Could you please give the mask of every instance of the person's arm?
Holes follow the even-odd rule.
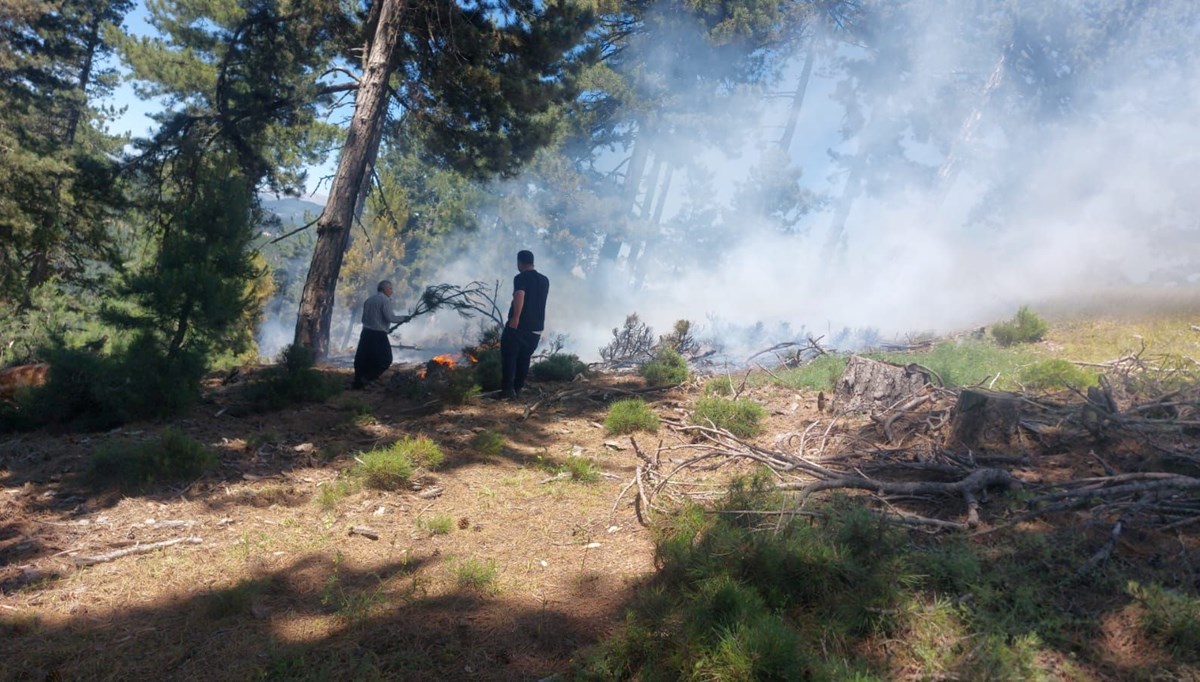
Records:
[[[391,324],[394,327],[407,322],[411,321],[411,316],[405,315],[397,315],[393,312],[391,300],[387,299],[382,307],[384,317],[387,323]]]
[[[524,290],[518,289],[514,291],[512,305],[511,309],[512,313],[508,322],[508,328],[517,329],[523,308],[525,294]]]

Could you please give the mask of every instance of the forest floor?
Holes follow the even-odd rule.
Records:
[[[633,590],[655,573],[655,537],[635,516],[631,494],[618,499],[639,466],[629,436],[609,436],[602,427],[609,401],[645,384],[633,374],[603,374],[579,384],[533,384],[523,403],[482,400],[420,416],[383,381],[367,391],[343,393],[324,402],[242,417],[229,415],[235,386],[210,381],[204,404],[171,423],[139,423],[102,434],[33,432],[0,439],[0,679],[424,679],[537,680],[570,670],[572,661],[619,626]],[[1147,679],[1164,670],[1183,680],[1197,668],[1165,667],[1173,657],[1138,628],[1136,603],[1099,597],[1081,584],[1063,594],[1095,621],[1072,652],[1054,650],[1072,679]],[[188,485],[160,486],[143,495],[97,490],[84,480],[90,456],[103,441],[151,439],[171,426],[219,452],[218,471]],[[1125,574],[1145,580],[1188,582],[1195,596],[1200,555],[1200,523],[1167,532],[1129,530],[1113,552]],[[389,492],[350,487],[345,474],[358,454],[411,435],[425,435],[439,443],[447,458],[434,471],[419,471],[410,489]],[[1013,474],[1042,484],[1105,474],[1104,467],[1139,471],[1139,450],[1116,447],[1096,457],[1090,447],[1061,447],[1032,458]],[[747,383],[742,394],[768,409],[761,445],[823,418],[816,391],[783,386],[765,376]],[[1110,528],[1064,514],[1027,523],[1024,530],[1073,533],[1081,544],[1080,565],[1109,537]],[[644,397],[661,418],[684,420],[704,387],[697,381]],[[637,436],[643,447],[668,449],[694,442],[694,436],[665,425],[656,436]],[[691,483],[722,483],[750,466],[732,462],[693,474]],[[854,465],[881,457],[881,449],[862,446],[821,454]],[[599,479],[588,483],[561,473],[572,456],[595,462]],[[85,558],[171,539],[180,543],[89,565]],[[504,439],[500,454],[480,454],[472,440],[488,431]],[[843,428],[879,440],[879,431],[865,415],[846,420]],[[582,386],[575,399],[542,402],[527,415],[526,404]],[[1004,506],[983,502],[984,523],[999,523]],[[923,679],[925,672],[894,668],[894,678]],[[1068,343],[1061,335],[1042,344],[1051,351]],[[1062,328],[1092,331],[1101,326],[1073,322]],[[1006,542],[997,534],[977,541],[985,545]],[[349,371],[328,369],[348,383]]]

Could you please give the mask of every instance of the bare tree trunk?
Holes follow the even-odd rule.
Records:
[[[649,131],[647,126],[640,122],[633,150],[622,186],[622,203],[627,215],[632,215],[646,168],[646,164],[649,154]],[[603,265],[606,260],[611,264],[615,263],[619,255],[623,242],[622,237],[614,231],[609,231],[606,236],[599,252],[598,267]]]
[[[377,151],[386,114],[389,94],[387,83],[394,66],[392,57],[399,30],[403,0],[380,0],[380,13],[368,55],[367,64],[356,95],[355,110],[330,191],[329,199],[317,224],[318,237],[302,296],[296,324],[294,343],[310,348],[318,360],[328,356],[331,321],[336,287],[360,194],[365,186],[364,179]]]
[[[976,132],[993,95],[1003,81],[1008,53],[1014,48],[1011,43],[1001,54],[975,106],[962,124],[959,134],[946,158],[939,168],[936,178],[937,199],[939,204],[945,199],[956,175],[962,150],[973,143]]]
[[[786,152],[790,149],[796,129],[799,115],[804,101],[816,57],[816,50],[818,39],[823,35],[823,31],[819,26],[810,41],[801,75],[793,99],[785,129],[779,145],[781,150]]]

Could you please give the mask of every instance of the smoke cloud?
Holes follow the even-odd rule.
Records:
[[[823,43],[786,160],[813,201],[786,230],[769,212],[738,204],[738,192],[780,152],[778,140],[791,100],[762,96],[766,90],[794,90],[806,54],[785,58],[779,79],[755,94],[713,98],[703,116],[740,123],[718,140],[664,133],[652,142],[652,159],[679,160],[657,224],[648,205],[639,210],[646,231],[626,233],[620,258],[598,264],[558,261],[546,229],[490,237],[486,232],[455,243],[435,281],[499,280],[506,308],[518,248],[531,248],[552,282],[547,332],[569,334],[569,350],[591,361],[628,314],[635,311],[661,335],[679,318],[699,324],[700,334],[723,335],[731,358],[810,332],[832,338],[847,328],[892,338],[909,332],[962,330],[1009,317],[1022,304],[1086,297],[1091,292],[1152,285],[1194,288],[1200,273],[1200,108],[1199,11],[1187,0],[1166,1],[1131,10],[1088,1],[955,3],[924,1],[867,4],[888,15],[872,23],[868,37],[841,36]],[[412,342],[462,329],[461,321],[446,316],[403,329]],[[597,248],[610,225],[586,225]],[[608,162],[614,167],[629,154],[615,149]]]

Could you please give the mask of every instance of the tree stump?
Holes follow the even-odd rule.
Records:
[[[1011,452],[1019,444],[1018,433],[1021,411],[1021,400],[1019,395],[974,388],[961,390],[953,414],[949,446],[968,449],[976,453],[997,452]]]
[[[842,409],[854,411],[884,409],[917,395],[930,379],[928,374],[914,365],[903,366],[873,360],[853,355],[835,386],[835,398]]]

